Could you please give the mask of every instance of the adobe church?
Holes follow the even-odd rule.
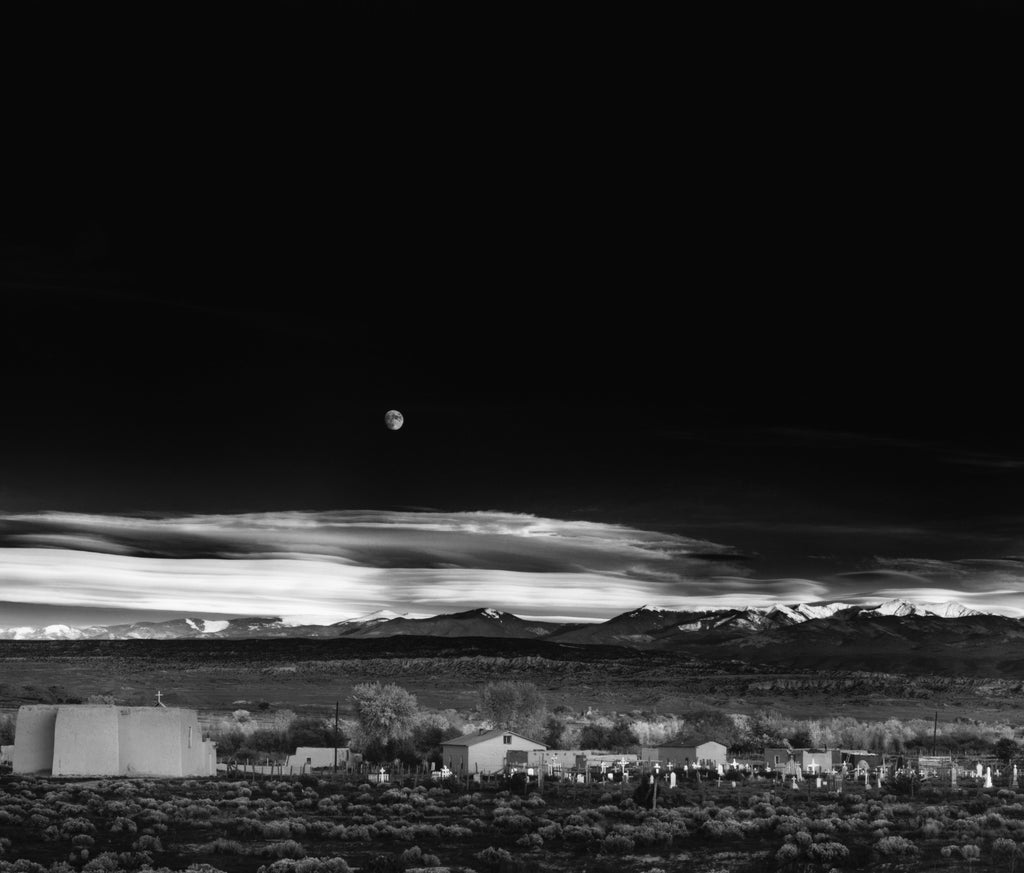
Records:
[[[166,777],[211,776],[216,774],[215,742],[203,739],[195,711],[162,706],[136,707],[85,704],[81,705],[22,705],[17,714],[12,772],[20,774],[47,774],[55,776],[129,776]]]

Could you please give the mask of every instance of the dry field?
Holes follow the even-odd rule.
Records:
[[[495,786],[368,785],[303,778],[292,780],[50,780],[7,776],[0,780],[0,872],[15,873],[171,870],[284,873],[435,870],[487,873],[613,873],[873,870],[966,871],[1021,869],[1024,834],[1024,796],[1007,789],[918,789],[915,796],[852,788],[841,795],[808,788],[794,791],[757,782],[739,787],[691,784],[659,793],[657,810],[651,809],[647,788],[631,785],[546,787],[543,795]]]

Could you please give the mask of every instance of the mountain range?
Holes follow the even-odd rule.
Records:
[[[414,618],[385,609],[364,616],[327,625],[297,625],[275,617],[249,617],[224,620],[193,618],[76,628],[61,624],[38,627],[11,627],[0,630],[0,640],[71,640],[308,638],[336,638],[359,639],[405,636],[450,638],[467,637],[537,639],[566,644],[621,645],[644,648],[672,648],[694,642],[753,637],[800,626],[820,631],[826,628],[869,631],[865,623],[890,618],[928,624],[941,620],[972,619],[1024,627],[1024,621],[979,612],[952,601],[941,603],[917,603],[897,598],[872,606],[835,602],[735,609],[675,610],[645,606],[597,623],[563,623],[528,620],[489,607],[425,618]]]

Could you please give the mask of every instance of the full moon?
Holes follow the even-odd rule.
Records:
[[[404,416],[397,410],[392,409],[387,412],[385,416],[385,423],[387,428],[391,430],[397,430],[401,428],[404,422]]]

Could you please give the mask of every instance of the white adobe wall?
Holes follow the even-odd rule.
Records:
[[[119,743],[119,760],[116,775],[135,776],[157,776],[178,777],[183,775],[182,710],[175,708],[153,707],[116,707],[117,717],[117,732]],[[197,727],[195,741],[199,740]]]
[[[295,772],[300,772],[304,766],[308,769],[315,768],[334,767],[334,747],[297,747],[296,752],[288,758],[285,766],[291,768]],[[346,766],[349,759],[349,749],[345,747],[338,747],[338,766]],[[311,760],[307,765],[307,758]]]
[[[721,764],[724,766],[727,762],[727,747],[719,742],[709,741],[700,745],[695,748],[697,758],[703,760],[711,761],[714,765]]]
[[[13,762],[13,756],[14,744],[10,745],[0,745],[0,764],[9,763]]]
[[[20,710],[16,738],[16,772],[51,772],[56,776],[148,776],[171,777],[216,775],[215,743],[203,740],[196,712],[190,710],[160,707],[121,707],[106,705],[63,705],[27,708],[23,719]]]
[[[468,746],[467,772],[493,773],[504,768],[506,753],[511,750],[524,751],[544,750],[545,746],[521,738],[511,733],[511,744],[504,744],[502,734]]]
[[[53,738],[52,775],[60,776],[119,775],[120,771],[118,716],[118,707],[106,705],[65,705],[58,707]]]
[[[181,753],[181,776],[199,776],[216,775],[215,749],[215,743],[203,740],[202,731],[196,711],[185,709],[177,709],[179,716],[179,738]],[[211,753],[213,757],[212,768],[210,762]]]
[[[54,737],[54,726],[58,709],[58,705],[26,705],[19,708],[16,719],[14,752],[12,756],[13,772],[26,774],[35,773],[50,773],[53,763]]]

